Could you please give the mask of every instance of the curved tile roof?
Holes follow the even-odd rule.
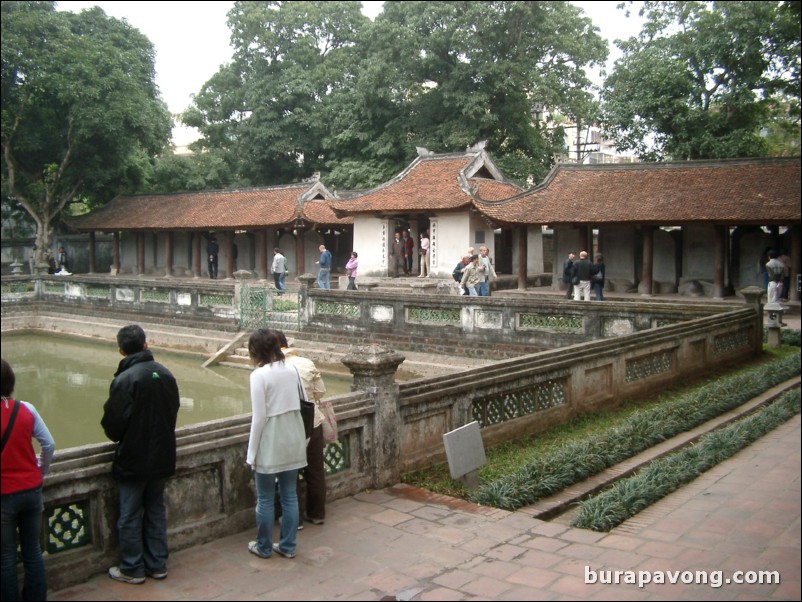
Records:
[[[714,222],[722,224],[785,224],[800,220],[800,159],[754,159],[585,166],[557,165],[542,184],[527,192],[501,202],[477,202],[478,209],[497,223],[531,223],[548,224],[571,223],[645,223],[670,225],[692,222]]]
[[[501,176],[484,151],[458,154],[420,156],[395,178],[372,189],[332,203],[337,214],[454,210],[464,208],[472,204],[475,195],[485,195],[489,199],[505,198],[521,192],[520,188],[510,183],[491,179],[470,177],[483,168],[491,174]]]
[[[295,185],[237,190],[127,196],[118,196],[100,210],[87,215],[70,219],[70,225],[80,231],[137,230],[246,229],[289,224],[299,217],[313,223],[338,224],[352,223],[352,218],[342,218],[335,215],[328,201],[316,199],[300,201],[300,197],[312,189],[316,183],[304,183]]]

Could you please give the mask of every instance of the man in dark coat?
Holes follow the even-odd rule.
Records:
[[[565,298],[570,300],[573,296],[573,289],[572,278],[573,274],[572,269],[575,258],[575,254],[572,250],[568,255],[568,257],[563,264],[563,269],[562,280],[566,287],[566,291]]]
[[[146,575],[156,579],[167,577],[167,529],[164,490],[168,478],[176,473],[176,444],[175,431],[179,401],[178,386],[171,372],[155,360],[148,347],[143,329],[137,325],[128,325],[117,333],[118,350],[123,357],[111,385],[101,424],[108,438],[117,443],[111,472],[118,483],[120,512],[118,524],[121,563],[110,568],[108,574],[112,579],[133,584],[143,583]]]

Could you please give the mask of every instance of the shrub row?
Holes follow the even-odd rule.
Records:
[[[724,377],[670,401],[632,414],[623,424],[598,433],[591,439],[572,442],[547,455],[525,465],[510,474],[482,486],[470,497],[472,502],[508,510],[515,510],[564,489],[684,431],[691,429],[755,397],[771,387],[800,374],[800,353],[795,353],[770,364],[762,365],[735,375]]]
[[[600,531],[608,531],[739,451],[800,412],[800,390],[797,388],[782,395],[777,401],[753,414],[721,429],[704,435],[697,444],[655,461],[631,477],[616,483],[598,495],[580,503],[581,509],[572,526]]]

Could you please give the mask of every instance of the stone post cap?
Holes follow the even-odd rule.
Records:
[[[317,281],[317,276],[310,273],[304,273],[297,276],[296,279],[302,283],[302,285],[306,286],[311,288],[312,284]]]
[[[342,358],[340,361],[352,370],[379,370],[384,369],[395,370],[405,359],[404,355],[384,346],[375,344],[357,346],[352,348],[351,352]]]

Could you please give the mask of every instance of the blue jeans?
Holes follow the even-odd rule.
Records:
[[[469,294],[469,296],[480,296],[477,291],[477,287],[473,286],[466,286],[467,290]]]
[[[603,286],[601,282],[593,282],[593,289],[595,294],[596,300],[602,301],[604,300],[603,291],[602,293]]]
[[[300,518],[297,493],[298,469],[273,474],[255,473],[255,480],[257,495],[256,510],[255,508],[257,531],[257,549],[262,556],[270,556],[272,552],[272,534],[275,517],[275,488],[277,479],[282,511],[279,546],[282,551],[291,554],[296,552],[296,536]]]
[[[119,544],[121,561],[119,567],[124,574],[134,577],[144,577],[147,572],[163,572],[167,570],[168,549],[166,511],[164,501],[164,490],[167,479],[156,479],[147,481],[119,481],[120,516],[118,522]]]
[[[478,296],[489,296],[489,285],[488,281],[483,281],[478,284],[476,288],[477,288]]]
[[[285,279],[286,281],[286,272],[282,272],[279,276],[280,291],[281,290],[286,290]]]
[[[319,272],[318,279],[317,278],[318,287],[322,289],[330,289],[330,269],[323,269],[321,268]]]
[[[47,600],[47,592],[45,568],[40,546],[40,537],[43,506],[42,501],[42,491],[41,486],[39,488],[3,495],[1,500],[2,520],[0,554],[2,567],[0,572],[3,601],[26,600]],[[24,571],[24,579],[22,599],[20,595],[17,574],[17,551],[18,535]]]

